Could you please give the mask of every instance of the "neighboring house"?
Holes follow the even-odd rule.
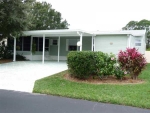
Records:
[[[107,53],[113,53],[117,55],[117,54],[120,50],[124,50],[128,47],[134,47],[138,49],[142,54],[145,54],[146,45],[146,41],[145,37],[146,35],[146,31],[144,30],[131,30],[127,31],[107,32],[99,32],[101,31],[90,32],[79,30],[71,30],[69,29],[65,30],[45,30],[25,31],[22,33],[24,34],[16,43],[14,39],[14,44],[17,46],[14,46],[14,62],[16,53],[21,54],[30,60],[42,60],[44,63],[44,60],[59,60],[66,60],[66,57],[69,51],[101,51]],[[36,45],[35,50],[36,48],[35,54],[32,53],[32,44]],[[77,46],[77,42],[78,44],[80,46]],[[17,47],[17,52],[16,50]]]

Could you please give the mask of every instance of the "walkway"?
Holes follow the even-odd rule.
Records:
[[[66,62],[60,62],[60,63],[52,61],[45,61],[45,62],[43,65],[41,61],[18,61],[20,62],[15,62],[0,64],[0,89],[4,89],[20,91],[28,92],[32,92],[35,80],[48,76],[49,76],[67,69],[67,65]]]

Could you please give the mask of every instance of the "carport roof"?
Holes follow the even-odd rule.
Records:
[[[79,36],[78,32],[79,33],[82,33],[83,36],[92,36],[93,34],[92,33],[81,30],[73,30],[67,29],[64,29],[60,30],[39,30],[27,31],[23,31],[23,35],[26,36],[39,36],[37,37],[45,35],[46,37],[49,36],[57,37],[60,36]]]
[[[127,35],[129,34],[135,36],[141,36],[145,34],[146,32],[146,30],[131,30],[115,31],[110,31],[112,32],[106,31],[94,31],[90,32],[81,30],[76,29],[78,30],[66,29],[61,29],[57,30],[39,30],[27,31],[23,31],[23,35],[26,36],[31,36],[40,37],[41,35],[41,38],[44,34],[46,37],[56,37],[61,36],[59,37],[63,36],[67,37],[65,36],[79,36],[79,33],[82,33],[82,36],[89,36],[104,35],[117,35],[121,34],[119,35],[125,34],[123,35],[127,34]]]

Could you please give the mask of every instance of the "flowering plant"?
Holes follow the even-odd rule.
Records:
[[[146,65],[146,60],[144,56],[142,55],[144,54],[139,53],[137,49],[135,48],[128,48],[124,51],[120,51],[118,55],[118,61],[120,64],[120,65],[122,68],[123,69],[130,73],[130,74],[133,79],[137,79],[138,75],[139,75]]]
[[[122,79],[127,73],[127,71],[123,70],[119,64],[120,63],[115,63],[114,66],[114,75],[118,78],[116,79],[121,79],[122,81]]]

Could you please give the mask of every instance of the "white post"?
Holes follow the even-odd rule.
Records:
[[[44,61],[45,49],[45,34],[43,34],[43,51],[42,62],[44,65]]]
[[[14,36],[14,48],[13,59],[14,63],[16,60],[16,38]]]
[[[60,55],[60,37],[59,35],[58,42],[58,63],[59,61],[60,57],[59,59]]]
[[[94,44],[93,45],[93,51],[95,51],[95,37],[94,35],[93,40]]]
[[[91,47],[91,51],[93,51],[93,35],[92,37],[92,42]]]
[[[32,47],[33,41],[33,37],[31,35],[31,43],[30,47],[31,55],[30,53],[31,57],[30,55],[31,59],[32,60],[33,60],[32,57]]]
[[[82,51],[82,32],[80,35],[80,40],[81,46],[80,47],[80,51]]]

